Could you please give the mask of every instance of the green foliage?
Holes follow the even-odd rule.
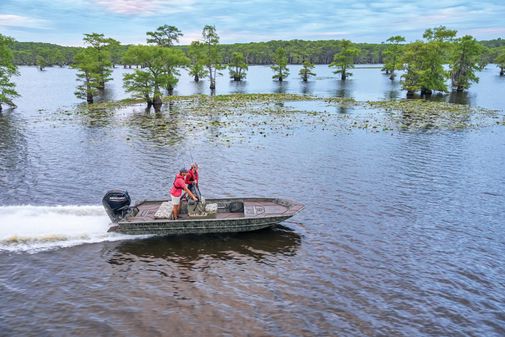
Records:
[[[137,69],[132,73],[128,74],[124,74],[123,79],[123,86],[127,92],[131,93],[134,98],[140,98],[144,99],[147,104],[150,105],[152,104],[152,95],[154,94],[154,90],[153,90],[156,86],[156,82],[153,75],[149,72]],[[159,91],[159,85],[158,88]]]
[[[402,88],[410,93],[414,93],[416,91],[421,90],[422,84],[420,81],[422,73],[423,73],[422,66],[424,58],[425,47],[423,41],[417,41],[406,46],[403,54],[402,61],[405,65],[404,68],[405,72],[402,76]]]
[[[179,37],[183,36],[182,32],[175,26],[164,25],[159,27],[158,27],[156,31],[152,32],[147,32],[146,35],[148,36],[147,41],[148,44],[154,44],[161,47],[170,47],[174,46],[174,44],[179,42]]]
[[[498,68],[499,67],[500,69],[500,76],[504,76],[505,72],[505,47],[504,47],[502,48],[501,48],[496,58],[496,63]]]
[[[42,72],[47,65],[46,59],[42,56],[41,55],[37,55],[36,60],[36,64]]]
[[[240,81],[244,79],[245,79],[248,68],[245,58],[243,54],[239,52],[234,52],[231,59],[230,63],[228,64],[230,76],[230,78],[234,80],[235,81]]]
[[[55,65],[59,65],[57,66],[63,67],[64,64],[65,66],[65,56],[61,50],[60,49],[56,49],[52,54],[51,52],[52,57],[50,59],[50,64]]]
[[[341,74],[341,80],[346,80],[347,77],[353,75],[347,70],[354,68],[355,58],[359,55],[360,51],[351,41],[345,39],[341,41],[341,49],[339,53],[335,54],[333,58],[333,62],[329,64],[329,67],[333,67],[337,69],[333,72],[336,74]]]
[[[221,58],[218,47],[219,39],[215,26],[211,25],[205,25],[202,31],[203,44],[205,45],[205,50],[203,56],[203,63],[208,71],[210,84],[210,89],[213,90],[216,88],[216,82],[217,70],[224,69],[221,63]]]
[[[210,75],[205,67],[205,45],[201,42],[197,41],[193,41],[189,47],[188,54],[190,60],[190,64],[188,67],[189,76],[193,76],[195,82],[199,82],[200,78]]]
[[[482,70],[480,63],[484,47],[477,42],[472,36],[466,35],[461,38],[456,40],[454,49],[450,61],[450,70],[452,83],[452,87],[458,91],[462,91],[469,88],[471,82],[478,82],[479,79],[474,72]]]
[[[155,46],[147,46],[139,45],[135,46],[130,46],[124,57],[134,64],[142,65],[143,69],[137,69],[131,74],[125,74],[123,80],[126,91],[132,93],[134,97],[146,99],[145,100],[149,107],[161,97],[161,88],[175,87],[178,75],[177,68],[187,65],[189,61],[181,50],[170,48],[166,48]]]
[[[20,65],[36,65],[37,57],[40,56],[44,58],[47,66],[59,65],[58,66],[68,65],[72,63],[75,54],[83,48],[73,47],[65,47],[47,43],[23,42],[15,42],[12,47],[14,54],[14,63]]]
[[[449,42],[453,41],[457,33],[457,31],[448,29],[444,26],[440,26],[432,29],[431,28],[424,31],[423,38],[430,42]]]
[[[403,46],[399,43],[405,42],[405,38],[402,36],[396,35],[398,36],[393,36],[387,39],[387,43],[386,48],[383,53],[384,66],[383,70],[390,74],[390,78],[392,81],[396,77],[395,70],[400,70],[403,66],[401,60],[402,48]]]
[[[13,62],[13,54],[10,48],[14,41],[15,40],[10,37],[5,36],[0,33],[0,112],[2,109],[2,103],[4,103],[11,106],[15,106],[12,99],[19,96],[19,95],[15,89],[15,84],[11,80],[11,76],[18,76],[17,68]]]
[[[77,80],[79,83],[74,93],[78,99],[84,99],[89,103],[93,103],[94,97],[98,94],[100,85],[99,80],[101,76],[97,73],[100,69],[98,61],[98,51],[91,47],[89,47],[80,51],[75,55],[72,67],[77,70]]]
[[[404,64],[406,72],[403,76],[402,86],[410,93],[421,89],[421,94],[430,94],[434,91],[448,92],[446,81],[450,76],[450,73],[444,69],[444,64],[448,62],[453,49],[453,42],[456,34],[456,30],[450,30],[443,26],[432,29],[427,29],[423,35],[427,42],[417,41],[407,46],[402,61]]]
[[[169,95],[172,95],[175,87],[178,81],[178,77],[180,73],[177,68],[185,65],[189,65],[189,61],[181,50],[176,50],[167,55],[167,60],[170,60],[164,67],[164,83]],[[153,32],[147,32],[148,40],[147,38],[147,43],[153,43],[160,47],[169,48],[173,47],[175,42],[179,42],[179,37],[183,36],[180,30],[174,26],[164,25],[157,28],[157,31]]]
[[[438,44],[419,41],[409,44],[406,48],[403,59],[405,66],[406,73],[402,76],[403,80],[402,82],[403,88],[411,92],[421,90],[421,94],[430,94],[432,90],[445,92],[449,91],[445,82],[450,73],[444,69],[444,57],[440,50]]]
[[[98,88],[102,90],[105,88],[105,83],[111,80],[111,76],[113,67],[111,56],[111,50],[115,47],[119,46],[119,42],[111,38],[105,38],[103,34],[94,33],[90,34],[84,34],[85,36],[82,40],[97,52],[93,55],[96,55],[96,59],[94,63],[97,67],[94,72],[94,75],[97,76]]]
[[[273,60],[274,65],[271,66],[271,68],[274,72],[273,79],[277,79],[280,83],[281,82],[289,75],[289,70],[287,67],[288,62],[288,58],[284,49],[284,48],[281,47],[276,50],[272,58]]]
[[[314,64],[310,63],[310,61],[306,60],[304,62],[303,60],[303,65],[299,72],[299,74],[304,82],[307,82],[310,76],[316,76],[316,74],[311,70],[314,68]]]

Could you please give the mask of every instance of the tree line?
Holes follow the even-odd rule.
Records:
[[[51,44],[29,43],[17,43],[11,38],[0,35],[0,104],[14,105],[13,99],[18,95],[10,78],[18,74],[16,66],[21,60],[42,70],[47,66],[60,66],[69,65],[77,71],[78,84],[75,95],[91,104],[103,91],[107,82],[111,80],[112,68],[118,64],[135,69],[130,73],[124,75],[123,86],[132,96],[145,100],[148,109],[160,110],[162,103],[161,98],[164,93],[171,95],[177,83],[181,68],[186,68],[196,83],[202,78],[208,78],[211,91],[216,88],[216,78],[223,69],[228,69],[230,78],[235,81],[241,81],[247,76],[248,64],[272,64],[273,78],[281,82],[289,75],[288,64],[302,64],[299,74],[302,81],[307,81],[314,75],[314,63],[326,63],[344,81],[352,75],[351,69],[358,63],[382,63],[384,72],[394,81],[400,69],[404,72],[401,78],[402,88],[410,95],[419,92],[423,95],[429,95],[434,91],[448,92],[446,82],[450,79],[452,90],[462,91],[469,88],[472,82],[479,81],[475,73],[492,60],[498,64],[500,75],[504,75],[505,61],[505,40],[500,39],[488,41],[489,47],[470,36],[457,37],[457,31],[442,26],[426,30],[421,39],[408,44],[402,36],[393,36],[379,45],[353,43],[349,40],[327,41],[273,41],[262,43],[223,45],[219,43],[220,38],[214,25],[206,25],[202,31],[201,38],[187,46],[176,45],[184,34],[175,26],[164,25],[146,34],[146,44],[122,46],[119,41],[97,33],[84,34],[84,48],[64,47]]]
[[[223,59],[223,63],[228,64],[233,58],[233,54],[238,52],[243,54],[248,65],[269,65],[273,63],[273,58],[277,49],[282,47],[288,55],[288,64],[302,64],[306,60],[314,64],[330,64],[333,60],[333,55],[340,50],[341,40],[319,40],[315,41],[299,40],[292,40],[288,41],[274,40],[276,41],[227,44],[218,44],[218,51]],[[12,48],[15,65],[43,66],[42,68],[49,66],[63,66],[72,64],[75,55],[82,47],[69,47],[46,43],[32,42],[20,42],[14,41]],[[354,44],[360,51],[355,60],[355,64],[384,64],[384,53],[386,46],[386,42],[377,44],[367,43],[358,43]],[[496,59],[505,45],[505,39],[498,38],[493,40],[478,41],[484,48],[482,57],[484,63],[497,63]],[[122,65],[121,59],[130,45],[118,45],[112,52],[112,60],[114,65]],[[189,45],[185,46],[174,46],[181,49],[188,55]]]

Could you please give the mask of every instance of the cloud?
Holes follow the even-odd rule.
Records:
[[[152,0],[148,1],[144,0],[116,0],[112,1],[108,0],[95,0],[96,4],[114,13],[125,15],[135,15],[150,16],[191,10],[191,5],[193,4],[193,0]]]
[[[13,27],[26,28],[45,29],[49,28],[50,22],[46,20],[29,17],[25,16],[9,14],[0,14],[0,27]]]

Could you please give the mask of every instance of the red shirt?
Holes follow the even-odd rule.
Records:
[[[170,194],[175,197],[180,197],[182,194],[184,187],[186,187],[185,180],[184,182],[184,178],[181,174],[177,174],[172,187],[170,191]]]
[[[188,184],[198,183],[198,171],[193,169],[190,169],[188,172],[188,173],[185,178],[185,183]]]

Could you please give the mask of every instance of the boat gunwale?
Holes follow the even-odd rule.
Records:
[[[136,221],[134,220],[135,216],[130,220],[122,219],[116,223],[117,225],[128,224],[161,223],[178,223],[201,222],[231,221],[253,219],[266,219],[280,217],[292,217],[303,209],[305,205],[289,199],[277,198],[253,197],[249,197],[245,198],[215,198],[206,199],[206,201],[216,202],[237,201],[241,201],[245,202],[250,201],[266,201],[273,202],[288,209],[282,213],[277,213],[266,216],[256,217],[247,217],[247,216],[227,218],[226,219],[220,218],[204,218],[182,219],[173,220],[169,219],[164,219],[140,220]],[[133,207],[137,207],[145,203],[160,203],[168,201],[167,199],[162,199],[150,200],[144,199],[144,200],[137,201]],[[245,213],[236,213],[240,215]]]

